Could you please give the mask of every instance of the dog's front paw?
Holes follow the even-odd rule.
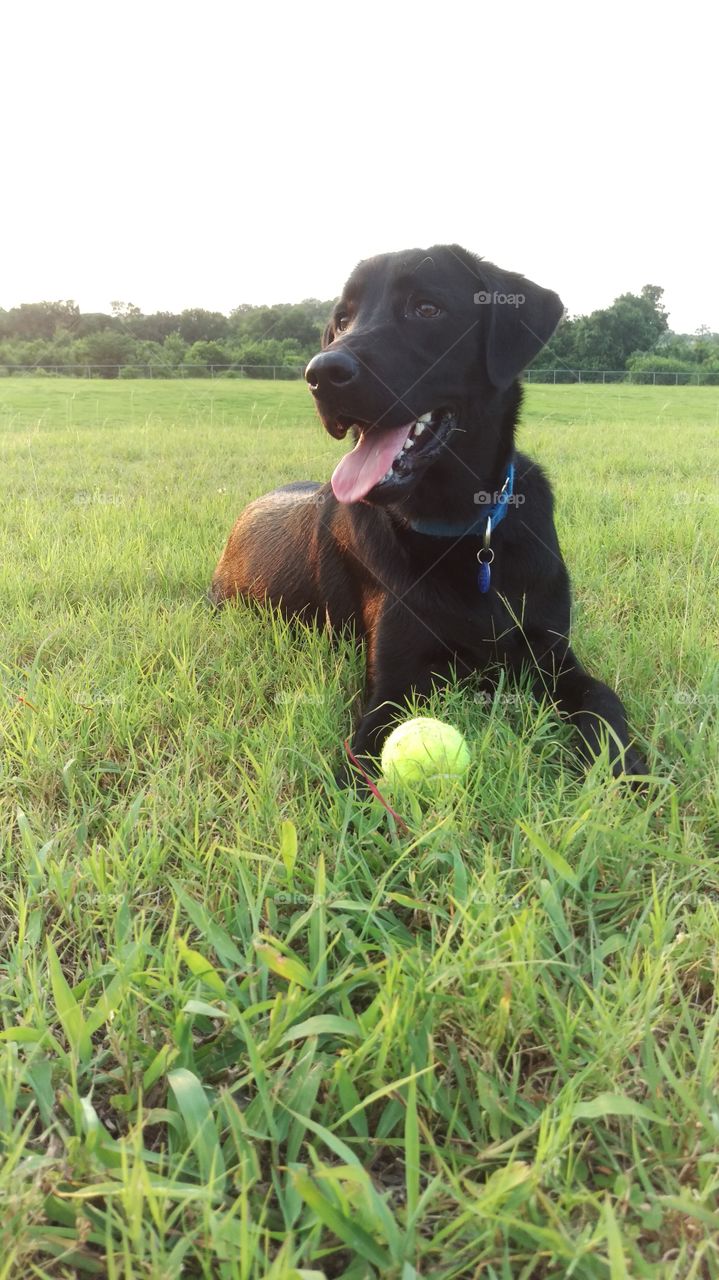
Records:
[[[352,786],[354,782],[355,771],[348,761],[342,764],[334,773],[334,782],[337,788],[344,790]]]
[[[640,794],[645,794],[648,790],[648,782],[651,772],[645,759],[639,750],[635,747],[630,745],[625,748],[621,755],[617,755],[612,764],[612,771],[615,777],[626,780],[631,789]]]
[[[371,761],[365,758],[358,761],[363,772],[353,764],[348,757],[333,776],[337,787],[343,790],[354,789],[361,798],[369,795],[371,790],[366,775],[370,776],[370,769]]]

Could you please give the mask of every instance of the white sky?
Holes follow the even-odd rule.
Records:
[[[199,306],[226,311],[238,304],[334,297],[358,259],[382,251],[453,241],[557,290],[572,313],[584,313],[648,282],[663,285],[672,329],[691,332],[702,322],[719,331],[717,4],[577,3],[491,4],[365,2],[242,4],[221,0],[19,1],[4,5],[0,29],[0,307],[38,299],[74,298],[84,310],[107,310],[116,297],[150,311]]]

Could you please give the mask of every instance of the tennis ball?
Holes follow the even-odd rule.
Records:
[[[387,738],[381,753],[381,765],[384,776],[389,783],[403,783],[416,784],[424,782],[435,783],[443,779],[460,779],[467,771],[470,764],[470,753],[464,737],[456,728],[430,717],[417,717],[400,724]]]

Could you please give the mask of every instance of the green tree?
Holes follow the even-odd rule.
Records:
[[[47,340],[52,339],[57,328],[72,329],[76,324],[80,314],[78,305],[71,300],[50,302],[24,303],[8,312],[9,331],[16,337],[29,340],[43,338]]]
[[[221,366],[231,364],[232,358],[228,350],[217,342],[205,341],[198,341],[191,346],[186,353],[184,360],[185,365],[192,368],[193,373],[197,375],[204,375],[210,372],[213,366]]]
[[[229,325],[228,318],[220,312],[215,312],[197,308],[184,310],[181,314],[179,320],[179,331],[184,341],[190,344],[200,341],[215,341],[226,337],[229,332]]]
[[[233,337],[241,341],[256,341],[293,339],[298,343],[304,358],[308,358],[318,350],[322,333],[333,304],[315,299],[308,299],[296,304],[277,304],[273,306],[251,306],[245,303],[231,311],[230,324]]]
[[[181,317],[177,314],[166,312],[158,312],[148,315],[129,316],[124,322],[125,329],[137,339],[150,342],[162,343],[172,334],[179,334]]]
[[[78,316],[74,331],[76,337],[85,337],[103,330],[113,330],[119,333],[123,327],[121,319],[102,313],[83,313]]]
[[[111,378],[117,377],[117,366],[132,363],[134,358],[135,344],[129,335],[109,329],[104,329],[83,339],[78,345],[80,355],[84,364],[97,366],[100,376]]]
[[[162,362],[168,369],[177,370],[184,361],[187,350],[187,345],[183,340],[179,332],[173,332],[167,336],[161,346]]]
[[[111,301],[111,316],[121,319],[140,316],[142,314],[141,309],[132,303],[116,300]]]
[[[668,318],[662,304],[663,290],[657,286],[645,285],[639,296],[627,292],[616,299],[608,309],[596,311],[576,322],[574,344],[578,368],[624,370],[628,359],[634,352],[652,352],[668,326]]]
[[[532,363],[533,370],[562,371],[573,370],[577,368],[576,343],[576,327],[578,322],[576,318],[565,317],[562,321],[545,348],[539,352]]]

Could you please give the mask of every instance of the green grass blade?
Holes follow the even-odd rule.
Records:
[[[89,1061],[92,1054],[92,1044],[87,1024],[83,1016],[82,1011],[65,978],[59,959],[52,942],[48,938],[47,945],[48,967],[56,1012],[71,1049],[78,1056],[80,1061],[85,1064]]]
[[[196,1156],[203,1181],[214,1189],[223,1190],[225,1185],[225,1165],[220,1145],[219,1136],[209,1103],[199,1079],[191,1072],[183,1068],[176,1068],[168,1073],[168,1084],[173,1093],[178,1110],[184,1122],[190,1146]]]

